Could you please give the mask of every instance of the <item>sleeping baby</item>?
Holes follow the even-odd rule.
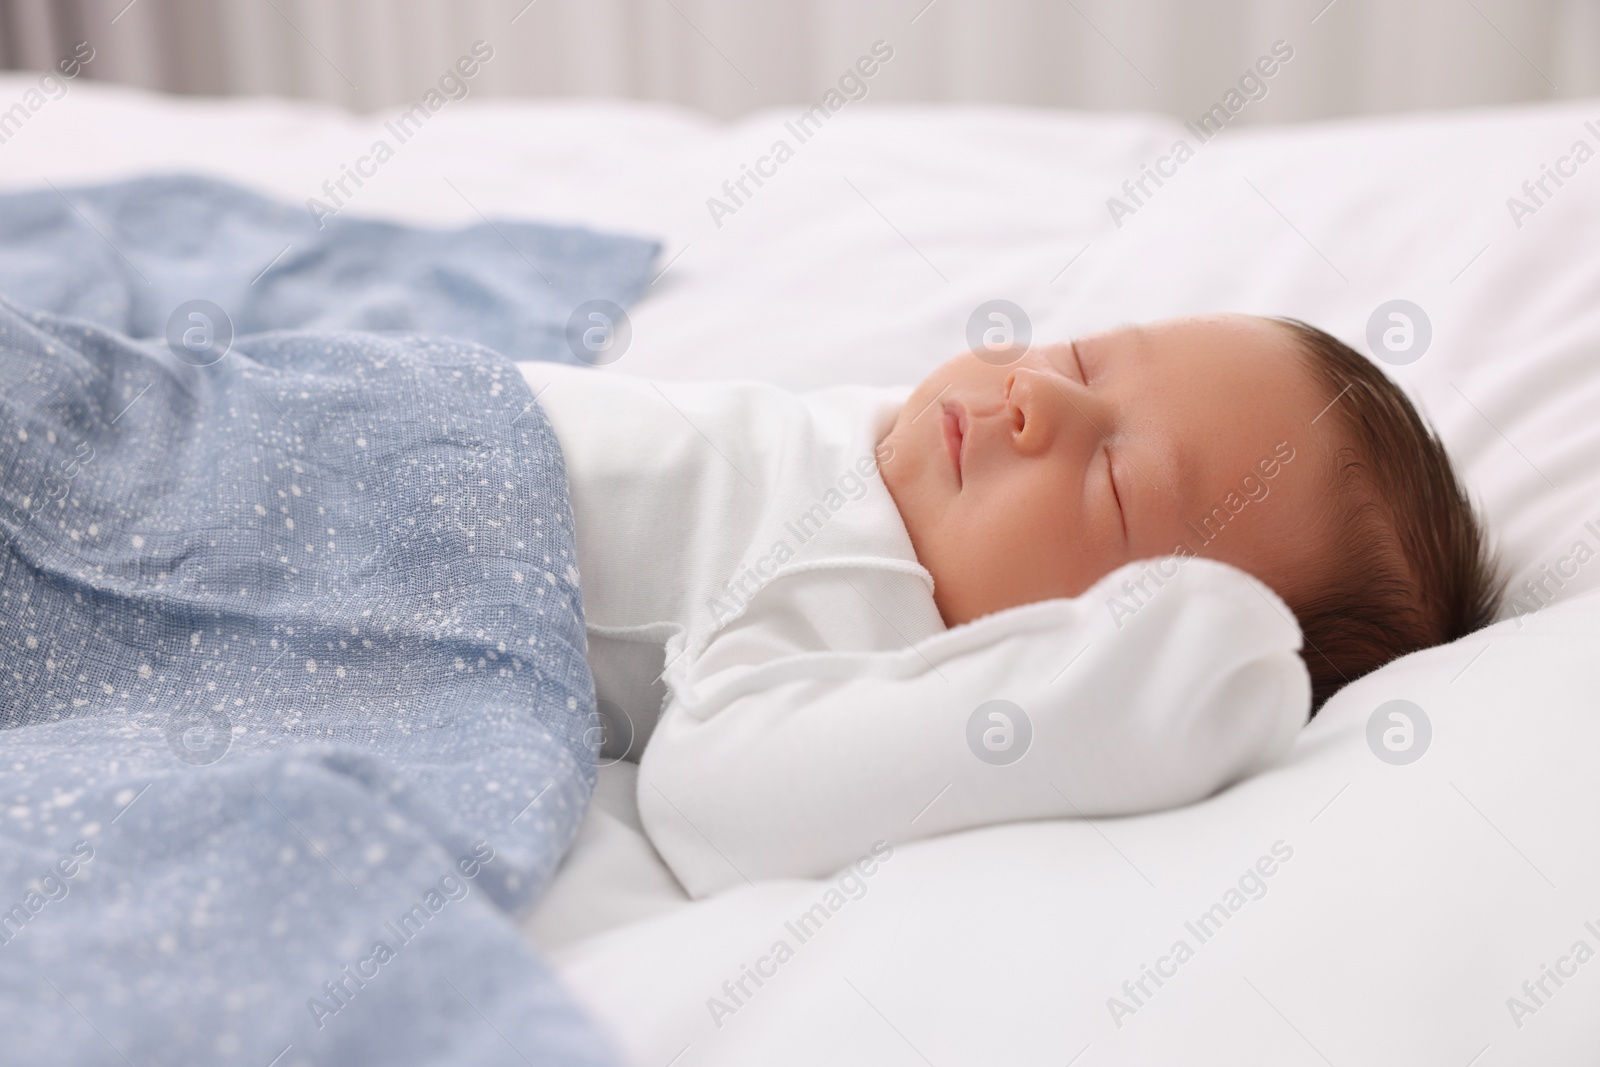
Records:
[[[1378,367],[1325,333],[1295,321],[1220,314],[1121,328],[1061,344],[958,354],[912,390],[845,386],[801,395],[763,384],[666,385],[589,368],[520,363],[560,440],[569,472],[591,664],[606,726],[606,756],[639,759],[639,815],[660,854],[693,896],[761,878],[826,876],[872,848],[1002,821],[1129,814],[1193,802],[1274,762],[1335,689],[1401,655],[1454,639],[1490,622],[1498,602],[1496,572],[1481,525],[1436,436]]]

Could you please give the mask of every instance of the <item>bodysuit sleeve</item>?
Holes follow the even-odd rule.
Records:
[[[684,886],[696,897],[761,879],[826,876],[871,853],[872,847],[1010,821],[1133,814],[1195,802],[1282,757],[1309,715],[1311,689],[1295,617],[1274,591],[1239,569],[1216,561],[1176,556],[1127,564],[1080,596],[1016,607],[924,638],[901,649],[869,653],[807,652],[760,661],[716,655],[717,638],[673,679],[670,700],[641,766],[638,801],[648,835]]]

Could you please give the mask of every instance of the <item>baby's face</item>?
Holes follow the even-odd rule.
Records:
[[[1127,561],[1170,554],[1196,554],[1237,565],[1288,598],[1320,577],[1313,570],[1327,548],[1318,520],[1326,508],[1332,413],[1320,418],[1334,397],[1321,395],[1281,325],[1246,315],[1212,315],[1124,327],[1051,346],[1034,346],[1013,363],[999,367],[968,352],[947,361],[916,388],[884,442],[893,449],[880,466],[920,561],[934,577],[936,603],[947,625],[954,626],[998,610],[1046,599],[1075,596]]]

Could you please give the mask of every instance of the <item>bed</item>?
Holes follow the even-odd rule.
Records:
[[[841,112],[759,183],[729,195],[795,116],[780,108],[724,126],[683,110],[629,103],[453,103],[381,165],[340,211],[432,225],[512,217],[576,223],[662,239],[656,275],[632,313],[632,344],[607,371],[678,381],[749,377],[801,388],[846,381],[908,383],[964,345],[970,313],[997,297],[1024,308],[1036,337],[1060,338],[1121,322],[1218,309],[1298,317],[1364,348],[1375,313],[1398,299],[1423,309],[1432,339],[1388,368],[1438,428],[1496,534],[1511,587],[1502,621],[1483,633],[1406,658],[1345,688],[1305,731],[1283,765],[1188,808],[1135,818],[1008,825],[899,847],[837,908],[831,881],[765,882],[691,902],[648,848],[632,802],[632,764],[607,764],[579,838],[542,902],[521,923],[634,1065],[927,1064],[1574,1064],[1600,1061],[1600,656],[1600,255],[1590,238],[1600,209],[1593,102],[1226,131],[1135,200],[1124,190],[1189,133],[1174,119],[992,108],[856,107]],[[0,146],[0,186],[12,189],[170,171],[210,173],[296,204],[317,196],[383,134],[383,118],[273,100],[195,101],[75,84]],[[1382,709],[1399,699],[1423,711],[1428,737],[1410,763],[1381,758]],[[35,78],[0,77],[0,102],[20,98]]]

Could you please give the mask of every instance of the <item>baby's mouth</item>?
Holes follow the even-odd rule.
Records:
[[[958,480],[958,486],[964,481],[962,460],[968,427],[968,419],[966,411],[959,403],[946,402],[943,408],[943,430],[946,447],[951,457]]]

